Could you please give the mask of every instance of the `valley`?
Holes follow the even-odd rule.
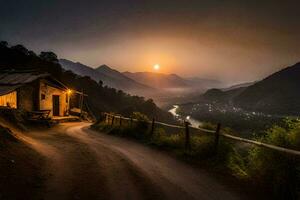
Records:
[[[175,74],[163,74],[156,72],[126,72],[122,73],[105,65],[101,66],[96,69],[66,60],[60,60],[63,67],[68,70],[72,70],[80,74],[91,75],[92,79],[100,80],[101,76],[107,86],[118,88],[130,93],[144,96],[148,98],[154,99],[155,103],[166,111],[172,111],[173,116],[177,117],[174,113],[173,105],[179,105],[178,114],[184,119],[189,116],[191,121],[195,122],[195,126],[202,125],[199,121],[211,123],[221,123],[246,137],[250,137],[261,134],[275,123],[280,124],[287,118],[297,119],[299,112],[297,101],[299,93],[293,91],[293,89],[297,90],[299,70],[299,63],[274,73],[262,80],[225,87],[222,83],[214,80],[195,78],[183,78]],[[278,82],[285,83],[276,87]],[[249,99],[253,99],[250,103]],[[140,91],[135,89],[140,88]],[[274,95],[279,97],[274,98]]]
[[[261,200],[300,200],[300,39],[299,0],[276,1],[164,0],[129,0],[65,1],[35,0],[17,1],[1,1],[0,13],[0,200],[178,200]]]
[[[120,72],[106,65],[102,65],[98,68],[94,68],[80,63],[64,59],[60,59],[59,62],[65,70],[69,70],[81,75],[90,77],[97,82],[101,80],[103,85],[121,90],[130,94],[135,95],[143,96],[154,99],[157,104],[163,107],[169,105],[173,102],[177,101],[183,102],[194,97],[195,96],[204,92],[208,89],[216,87],[221,87],[222,83],[216,80],[204,79],[195,77],[191,78],[184,78],[174,74],[164,74],[156,72]]]
[[[169,112],[174,116],[174,118],[182,123],[183,121],[187,121],[189,122],[191,127],[195,127],[197,128],[202,126],[203,124],[203,123],[193,118],[189,115],[180,115],[178,111],[179,110],[181,110],[181,107],[177,105],[173,105],[173,108],[168,111]]]

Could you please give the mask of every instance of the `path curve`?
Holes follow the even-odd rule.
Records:
[[[246,199],[222,184],[208,173],[203,170],[194,168],[159,151],[126,139],[112,136],[94,131],[89,129],[90,123],[65,123],[47,131],[38,131],[27,134],[24,140],[31,144],[36,149],[47,158],[47,166],[45,170],[46,186],[44,193],[44,199],[129,199],[186,199],[216,200],[221,199]]]

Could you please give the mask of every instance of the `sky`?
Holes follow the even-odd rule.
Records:
[[[12,0],[0,0],[0,40],[6,40],[12,45],[20,43],[37,52],[44,51],[54,51],[59,57],[68,59],[94,67],[106,64],[115,68],[120,71],[153,71],[153,65],[160,64],[160,73],[174,73],[187,77],[197,77],[218,79],[228,83],[237,83],[258,80],[282,68],[300,61],[300,26],[299,13],[300,1],[296,0],[253,0],[249,1],[225,0],[106,0],[89,1],[67,0],[62,1],[56,0],[24,0],[20,1]]]

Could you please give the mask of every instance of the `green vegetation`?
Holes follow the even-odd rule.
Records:
[[[299,182],[299,161],[294,157],[283,153],[279,153],[268,149],[257,147],[253,147],[243,155],[237,153],[231,156],[231,161],[229,166],[236,175],[241,178],[242,177],[250,179],[256,183],[264,186],[268,185],[278,199],[296,199]],[[264,136],[260,138],[261,141],[267,143],[287,148],[299,150],[300,148],[300,121],[296,120],[286,120],[285,125],[281,127],[277,125],[268,130]]]
[[[213,165],[217,168],[222,168],[222,166],[226,165],[227,159],[229,155],[232,151],[230,145],[223,140],[221,140],[218,149],[219,153],[217,155],[214,146],[214,137],[208,134],[191,134],[190,139],[191,146],[191,150],[185,149],[185,138],[184,129],[183,129],[172,134],[168,133],[165,128],[155,125],[155,129],[152,135],[151,132],[151,126],[150,121],[145,115],[136,112],[131,117],[139,120],[130,125],[130,121],[123,121],[120,127],[119,119],[115,118],[113,127],[110,120],[109,125],[103,121],[97,123],[92,126],[92,128],[109,134],[116,135],[123,137],[132,138],[137,140],[148,145],[173,153],[180,158],[195,163],[200,163],[204,165]],[[205,160],[207,162],[202,162]]]
[[[253,148],[249,153],[248,157],[246,157],[246,162],[245,166],[246,171],[252,180],[264,186],[268,185],[278,199],[296,199],[297,193],[298,181],[298,176],[297,167],[299,167],[295,160],[285,155],[273,152],[269,150],[263,149]]]
[[[242,143],[233,143],[223,138],[221,138],[217,153],[214,148],[214,137],[206,134],[191,134],[191,151],[185,150],[185,137],[184,133],[168,134],[163,127],[157,127],[152,136],[150,131],[151,129],[148,123],[149,119],[139,113],[134,114],[144,121],[135,122],[134,125],[124,124],[120,127],[118,122],[113,126],[101,122],[93,125],[93,128],[107,133],[136,139],[146,144],[174,153],[180,158],[198,165],[207,166],[211,169],[221,173],[231,174],[239,180],[245,183],[254,185],[256,187],[260,187],[272,192],[275,198],[282,199],[296,199],[299,184],[298,169],[300,166],[295,157],[264,148],[249,145]],[[265,132],[264,136],[256,139],[267,143],[293,149],[300,150],[300,122],[296,120],[286,120],[282,126],[275,126]],[[216,126],[210,123],[204,123],[205,128],[214,130]],[[221,130],[228,133],[232,130],[226,128]]]

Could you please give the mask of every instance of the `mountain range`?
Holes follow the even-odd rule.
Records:
[[[249,111],[254,111],[266,113],[270,114],[283,115],[293,115],[300,116],[300,106],[299,102],[300,96],[300,63],[296,63],[296,64],[285,68],[279,71],[272,74],[264,79],[260,81],[236,85],[228,88],[218,89],[211,89],[206,92],[198,98],[197,102],[215,102],[213,103],[232,105],[243,109]]]
[[[102,81],[104,85],[114,88],[126,91],[127,92],[133,94],[147,95],[147,94],[155,92],[155,89],[149,86],[142,84],[131,79],[116,70],[112,69],[106,65],[102,65],[95,69],[83,64],[76,62],[76,63],[69,60],[64,59],[60,59],[59,61],[61,65],[65,70],[69,70],[72,71],[77,74],[85,76],[89,76],[91,78],[96,81]]]
[[[233,99],[234,103],[238,106],[248,110],[253,110],[275,114],[300,115],[300,102],[299,104],[300,96],[300,63],[296,63],[296,64],[285,68],[246,88],[244,91]]]
[[[182,93],[188,93],[194,91],[202,92],[210,88],[222,85],[219,81],[206,79],[197,78],[184,78],[179,76],[175,74],[168,74],[148,72],[138,72],[134,73],[130,72],[120,72],[106,65],[102,65],[97,68],[93,68],[83,64],[64,59],[60,59],[59,61],[62,66],[65,70],[70,70],[80,75],[88,76],[97,81],[102,81],[104,85],[118,89],[120,89],[131,94],[135,94],[149,97],[150,96],[168,95]]]
[[[161,73],[145,72],[138,72],[134,73],[130,72],[124,72],[123,74],[132,79],[137,81],[141,83],[144,83],[148,85],[151,85],[156,88],[184,88],[189,87],[189,86],[184,79],[175,74],[165,74]]]

